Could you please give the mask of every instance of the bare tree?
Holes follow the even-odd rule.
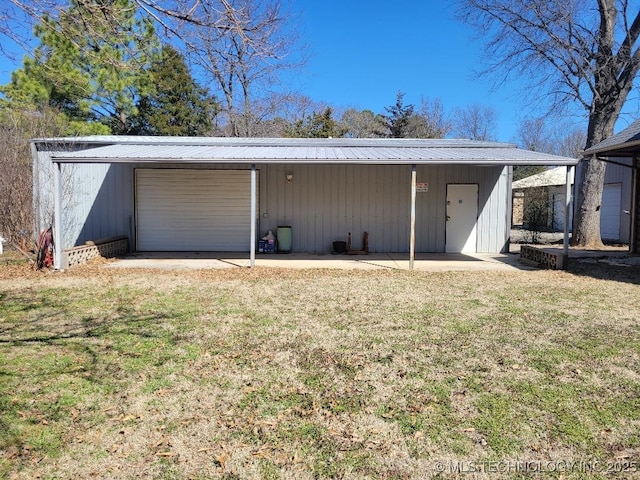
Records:
[[[460,18],[472,24],[480,34],[487,37],[486,50],[487,58],[492,62],[484,73],[499,74],[501,81],[507,81],[513,74],[528,78],[529,93],[547,99],[554,110],[576,105],[580,106],[588,116],[588,123],[585,146],[589,147],[612,135],[615,123],[633,86],[640,67],[640,50],[637,45],[640,34],[640,12],[637,2],[630,0],[459,0]],[[594,158],[583,160],[584,173],[578,190],[576,215],[572,240],[575,245],[597,247],[602,245],[600,234],[600,215],[605,167],[603,162]]]
[[[32,161],[28,138],[56,135],[61,135],[68,127],[62,117],[54,111],[45,110],[36,114],[31,112],[14,112],[8,109],[3,109],[0,113],[0,185],[0,234],[15,243],[34,238]]]
[[[358,110],[351,108],[345,111],[341,118],[341,123],[347,130],[346,136],[352,138],[372,138],[379,137],[380,122],[372,110]]]
[[[580,158],[585,141],[585,129],[574,126],[568,125],[567,122],[557,121],[556,117],[543,116],[532,118],[521,119],[517,132],[517,142],[523,148],[530,150],[575,158]],[[516,180],[544,171],[546,167],[532,165],[528,166],[514,166],[513,177]]]
[[[69,0],[7,0],[0,3],[0,36],[14,44],[28,51],[30,46],[30,41],[35,25],[39,24],[44,17],[48,17],[54,20],[59,18],[61,13],[69,8]],[[204,26],[216,27],[224,20],[220,18],[201,17],[201,12],[208,7],[208,0],[169,0],[160,2],[155,0],[133,0],[136,7],[150,17],[166,37],[180,37],[179,28],[181,22],[189,22]],[[76,0],[75,3],[86,8],[95,7],[98,14],[104,16],[103,20],[117,22],[116,18],[110,18],[109,8],[101,9],[101,2],[94,0]],[[226,10],[233,11],[233,0],[218,0]],[[5,43],[0,41],[0,51],[6,53]],[[92,35],[96,32],[88,31],[87,35]]]
[[[556,139],[557,147],[556,152],[558,155],[575,158],[580,158],[586,141],[586,130],[582,128],[566,126],[564,127],[559,127],[557,131],[557,141]]]
[[[464,108],[455,109],[454,118],[454,130],[457,136],[474,140],[487,141],[495,139],[495,135],[497,116],[496,112],[492,107],[474,104]]]
[[[529,150],[547,153],[554,153],[554,146],[552,137],[547,124],[546,117],[542,116],[533,118],[526,118],[521,121],[517,130],[518,144],[523,148]]]
[[[227,118],[229,136],[253,136],[255,123],[273,109],[274,104],[265,100],[272,98],[273,85],[277,84],[278,76],[283,70],[296,67],[295,63],[289,60],[295,37],[284,8],[278,0],[203,0],[196,16],[202,22],[194,22],[189,18],[179,26],[180,35],[192,64],[196,66],[207,80],[212,91],[221,93],[222,112]]]
[[[435,99],[422,98],[418,109],[418,113],[409,121],[413,128],[412,136],[416,138],[444,138],[452,131],[452,124],[446,114],[441,100],[437,98]]]
[[[586,129],[561,120],[553,116],[539,116],[541,117],[527,118],[523,119],[520,123],[517,132],[519,145],[523,148],[536,151],[574,158],[580,158],[583,150],[586,139]]]

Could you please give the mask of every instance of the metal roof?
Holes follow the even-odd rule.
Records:
[[[37,144],[66,144],[111,145],[115,144],[146,145],[233,146],[305,146],[309,147],[318,146],[365,146],[426,147],[438,148],[492,146],[515,147],[515,145],[507,143],[480,141],[465,139],[447,139],[375,138],[282,138],[260,137],[187,137],[165,136],[133,136],[96,135],[92,136],[40,138],[32,140]]]
[[[566,167],[557,167],[523,178],[512,183],[512,189],[519,189],[540,187],[549,186],[559,186],[566,185]],[[574,178],[572,173],[571,178],[571,183],[573,183]]]
[[[249,163],[381,164],[431,164],[436,165],[455,164],[480,165],[575,165],[579,161],[575,159],[519,149],[513,144],[452,139],[320,139],[260,138],[184,137],[139,137],[98,136],[88,137],[59,138],[34,140],[35,145],[46,148],[46,144],[71,145],[80,145],[88,147],[77,151],[55,151],[51,153],[52,161],[60,163]]]
[[[640,154],[640,118],[628,127],[617,134],[610,137],[587,149],[582,153],[586,156],[595,155],[607,157],[632,157]]]

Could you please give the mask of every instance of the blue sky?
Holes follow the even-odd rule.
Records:
[[[537,115],[522,98],[522,84],[513,81],[494,90],[490,79],[479,79],[474,73],[482,67],[482,45],[474,39],[469,27],[455,20],[453,3],[445,0],[408,0],[393,2],[378,0],[291,0],[300,17],[296,20],[301,38],[309,47],[311,56],[307,64],[290,86],[313,100],[326,103],[337,108],[369,109],[377,113],[384,113],[384,107],[394,105],[398,90],[405,93],[404,103],[419,106],[421,98],[440,99],[447,113],[475,104],[490,106],[497,111],[497,141],[515,141],[518,124],[523,117]],[[0,57],[0,84],[7,83],[11,71],[19,66]]]
[[[473,39],[473,32],[465,25],[455,20],[452,2],[437,0],[414,0],[393,2],[376,0],[327,0],[322,2],[308,1],[297,7],[301,14],[300,30],[303,38],[310,44],[312,56],[301,79],[300,91],[315,100],[346,108],[369,109],[377,113],[384,113],[384,107],[394,104],[398,90],[405,93],[404,101],[417,106],[422,98],[440,99],[448,112],[474,104],[491,106],[496,110],[498,118],[497,140],[511,141],[515,136],[519,119],[527,114],[524,102],[520,102],[521,85],[513,83],[494,90],[490,79],[479,79],[473,74],[481,68],[482,46]]]
[[[394,105],[397,91],[405,92],[404,103],[418,106],[421,98],[440,99],[447,113],[475,104],[493,107],[497,113],[497,140],[517,143],[517,129],[522,118],[541,116],[546,112],[533,110],[532,101],[526,94],[526,80],[514,77],[495,88],[494,78],[477,76],[477,72],[483,69],[483,45],[470,27],[454,18],[455,6],[453,0],[406,0],[393,2],[378,0],[292,0],[301,14],[300,32],[312,48],[312,56],[301,79],[301,92],[318,101],[324,101],[333,106],[347,108],[369,109],[377,113],[384,113],[384,107]],[[616,131],[623,129],[640,116],[640,91],[638,87],[630,94],[616,127]],[[586,117],[576,104],[577,115],[558,119],[565,128],[586,128]]]

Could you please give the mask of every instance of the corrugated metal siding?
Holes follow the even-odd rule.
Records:
[[[621,183],[620,224],[619,241],[625,243],[630,242],[631,215],[623,212],[626,211],[631,212],[632,183],[633,177],[632,169],[624,166],[608,163],[605,174],[605,184],[612,184]]]
[[[53,217],[53,195],[52,191],[53,187],[53,166],[50,161],[50,157],[49,152],[38,152],[34,155],[33,162],[33,194],[34,217],[35,224],[34,226],[36,238],[39,232],[48,226]]]
[[[347,232],[352,232],[354,248],[360,248],[363,231],[369,231],[371,252],[407,252],[409,247],[410,183],[410,165],[290,165],[258,164],[260,221],[258,235],[265,235],[269,229],[276,230],[279,225],[292,225],[294,251],[329,252],[333,241],[346,239]],[[418,182],[429,182],[429,192],[416,194],[416,251],[421,252],[445,252],[445,208],[447,183],[479,183],[478,252],[498,252],[503,248],[508,237],[507,216],[507,167],[473,167],[459,166],[417,166]],[[62,165],[72,171],[75,185],[64,179],[65,188],[76,191],[72,198],[63,198],[64,248],[113,235],[128,235],[133,246],[135,241],[131,227],[134,215],[133,184],[133,168],[149,165]],[[50,189],[43,188],[43,204],[54,206]],[[208,169],[207,165],[172,164],[171,167]],[[215,169],[247,169],[247,165],[225,164]],[[46,166],[50,167],[49,158],[45,151],[40,153]],[[287,183],[285,173],[294,173],[293,182]],[[45,214],[39,214],[41,225]],[[43,174],[45,183],[51,179]]]
[[[133,216],[133,198],[132,165],[85,164],[62,164],[62,249],[84,244],[87,240],[98,240],[102,238],[119,235],[131,235],[130,227]],[[51,223],[53,214],[54,206],[53,177],[53,165],[50,161],[50,152],[42,151],[37,153],[33,168],[34,176],[34,202],[36,234]]]
[[[263,196],[261,200],[261,235],[282,225],[292,226],[294,251],[319,252],[330,252],[333,240],[346,240],[348,231],[352,233],[354,248],[360,248],[364,230],[370,233],[370,251],[402,251],[408,248],[410,167],[335,165],[296,165],[291,168],[270,165],[261,167],[263,182]],[[294,178],[290,184],[286,182],[286,173],[293,173]]]
[[[619,242],[626,243],[630,241],[631,218],[629,214],[623,212],[631,210],[632,184],[632,169],[624,166],[611,163],[607,163],[606,166],[604,184],[611,184],[622,183],[621,197],[620,226]],[[580,185],[583,171],[583,163],[580,163],[576,169],[574,195],[576,195],[573,201],[573,208],[575,213],[577,194],[577,186]]]
[[[293,250],[301,252],[330,252],[333,240],[345,240],[348,232],[352,233],[354,248],[360,248],[363,231],[369,232],[369,244],[371,252],[407,252],[409,247],[410,193],[410,166],[302,165],[298,164],[293,166],[261,165],[262,186],[260,236],[280,225],[292,226]],[[508,237],[508,168],[447,166],[431,167],[419,166],[417,170],[418,182],[429,182],[429,192],[418,193],[416,200],[416,250],[420,252],[445,252],[446,183],[479,183],[478,252],[499,252],[505,247]],[[286,183],[286,173],[293,173],[293,182]]]
[[[69,239],[76,245],[82,244],[89,240],[97,240],[118,235],[125,235],[131,239],[131,225],[133,217],[133,191],[132,176],[133,168],[129,165],[116,165],[99,164],[95,165],[76,165],[72,182],[66,186],[76,192],[74,208],[66,209],[63,213],[68,223],[65,228],[70,235]]]
[[[509,206],[511,199],[509,184],[509,167],[501,168],[491,168],[481,169],[480,198],[480,210],[478,222],[478,253],[489,253],[505,251],[508,247],[508,241],[510,230]]]

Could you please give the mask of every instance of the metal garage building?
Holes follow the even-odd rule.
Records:
[[[256,239],[284,224],[293,228],[293,252],[328,252],[334,240],[343,240],[350,231],[358,245],[363,232],[368,232],[371,252],[501,252],[507,248],[510,235],[511,165],[575,165],[577,160],[518,149],[512,144],[464,140],[362,139],[200,138],[92,136],[33,140],[34,170],[34,199],[39,230],[54,220],[58,263],[63,250],[96,239],[118,235],[127,236],[134,251],[239,251],[254,254]]]
[[[630,246],[630,252],[635,253],[640,252],[640,208],[640,193],[638,169],[640,168],[640,118],[622,131],[587,149],[584,153],[586,157],[593,156],[607,163],[605,182],[605,189],[603,193],[603,205],[607,198],[607,184],[617,185],[617,188],[610,189],[609,195],[615,195],[616,200],[619,192],[622,198],[622,206],[610,213],[620,216],[623,230],[628,233],[628,239]],[[607,212],[603,211],[602,216]]]

